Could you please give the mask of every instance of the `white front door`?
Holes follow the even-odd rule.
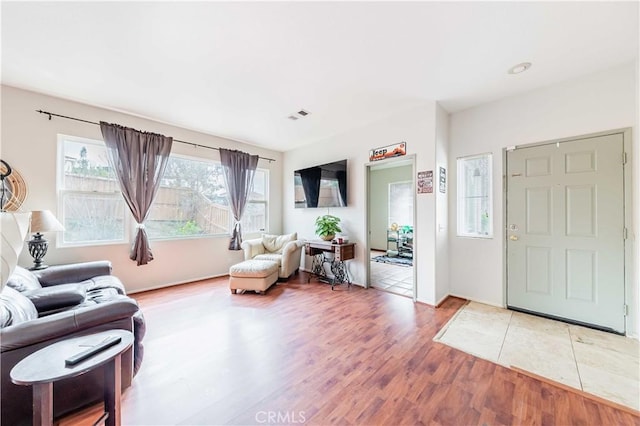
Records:
[[[571,320],[621,332],[625,332],[624,293],[624,191],[623,136],[621,133],[507,151],[507,305],[511,307]]]

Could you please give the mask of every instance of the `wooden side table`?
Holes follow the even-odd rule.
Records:
[[[351,282],[345,262],[355,258],[355,243],[350,243],[336,244],[329,242],[313,240],[305,242],[305,249],[306,255],[313,256],[312,269],[312,274],[330,281],[332,291],[335,284],[346,283],[350,289]],[[324,268],[324,263],[329,263],[333,278],[328,278]],[[325,255],[327,253],[332,253],[333,257],[328,259]]]
[[[78,376],[104,365],[104,400],[106,413],[99,421],[106,416],[105,424],[109,426],[114,425],[120,425],[121,373],[121,355],[132,345],[134,338],[131,332],[123,330],[111,330],[74,338],[55,343],[31,354],[14,366],[10,373],[11,380],[18,385],[33,385],[33,425],[53,425],[53,383],[66,378]],[[112,336],[116,336],[122,338],[120,342],[73,366],[66,366],[64,360]]]

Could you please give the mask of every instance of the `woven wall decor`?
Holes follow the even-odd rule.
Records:
[[[20,173],[14,168],[9,166],[4,162],[0,162],[0,174],[6,175],[9,169],[11,169],[11,173],[4,178],[4,192],[3,205],[1,206],[1,210],[8,211],[18,211],[26,198],[28,193],[26,184]]]

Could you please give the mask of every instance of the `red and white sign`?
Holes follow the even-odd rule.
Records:
[[[406,155],[406,142],[402,142],[397,144],[370,150],[370,161],[374,161],[400,156]]]
[[[428,193],[433,193],[433,171],[424,171],[418,172],[417,179],[417,194]]]

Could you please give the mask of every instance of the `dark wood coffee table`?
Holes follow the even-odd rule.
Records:
[[[104,401],[106,414],[105,425],[120,425],[121,373],[121,354],[131,347],[134,339],[131,332],[123,330],[111,330],[74,338],[55,343],[31,354],[14,366],[10,373],[11,379],[16,385],[33,385],[33,425],[53,425],[53,383],[60,380],[81,375],[98,367],[104,365]],[[114,345],[73,366],[65,366],[65,359],[98,343],[111,336],[121,337],[121,341]]]

